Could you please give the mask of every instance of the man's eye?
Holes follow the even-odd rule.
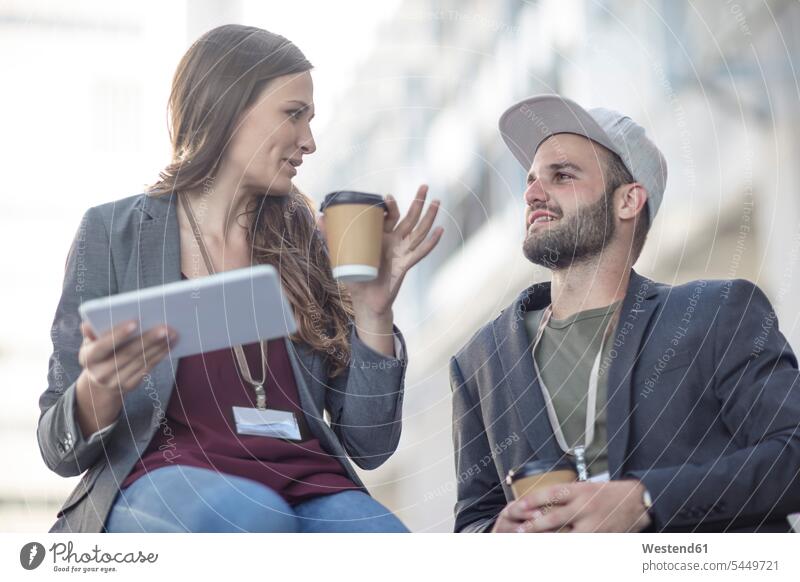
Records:
[[[560,181],[564,180],[568,180],[573,178],[571,175],[563,173],[559,173],[556,175],[556,179]]]

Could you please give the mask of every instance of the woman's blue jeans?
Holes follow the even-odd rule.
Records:
[[[289,505],[278,493],[259,482],[206,469],[178,465],[160,468],[141,477],[118,494],[106,521],[105,528],[107,532],[393,532],[409,532],[400,520],[381,504],[362,491],[351,490],[320,496],[293,506]]]

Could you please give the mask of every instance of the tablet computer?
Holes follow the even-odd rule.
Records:
[[[137,320],[141,333],[159,324],[165,324],[177,331],[178,337],[171,349],[171,355],[181,357],[293,334],[296,330],[296,323],[291,309],[283,293],[277,271],[270,265],[259,265],[224,272],[200,278],[178,281],[162,285],[86,301],[79,306],[80,315],[98,335],[128,320]]]

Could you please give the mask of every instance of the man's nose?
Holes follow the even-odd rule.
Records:
[[[546,202],[547,198],[547,194],[542,187],[539,180],[534,180],[529,183],[525,191],[524,196],[527,205],[532,206],[536,202]]]

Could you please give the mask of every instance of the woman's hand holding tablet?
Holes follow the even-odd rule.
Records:
[[[174,342],[177,336],[174,331],[164,326],[158,326],[140,334],[135,319],[119,324],[97,337],[86,322],[81,323],[81,331],[84,339],[78,354],[79,362],[83,369],[76,383],[77,417],[78,423],[86,438],[95,432],[111,424],[119,414],[124,394],[136,388],[142,380],[169,352],[169,344]]]

